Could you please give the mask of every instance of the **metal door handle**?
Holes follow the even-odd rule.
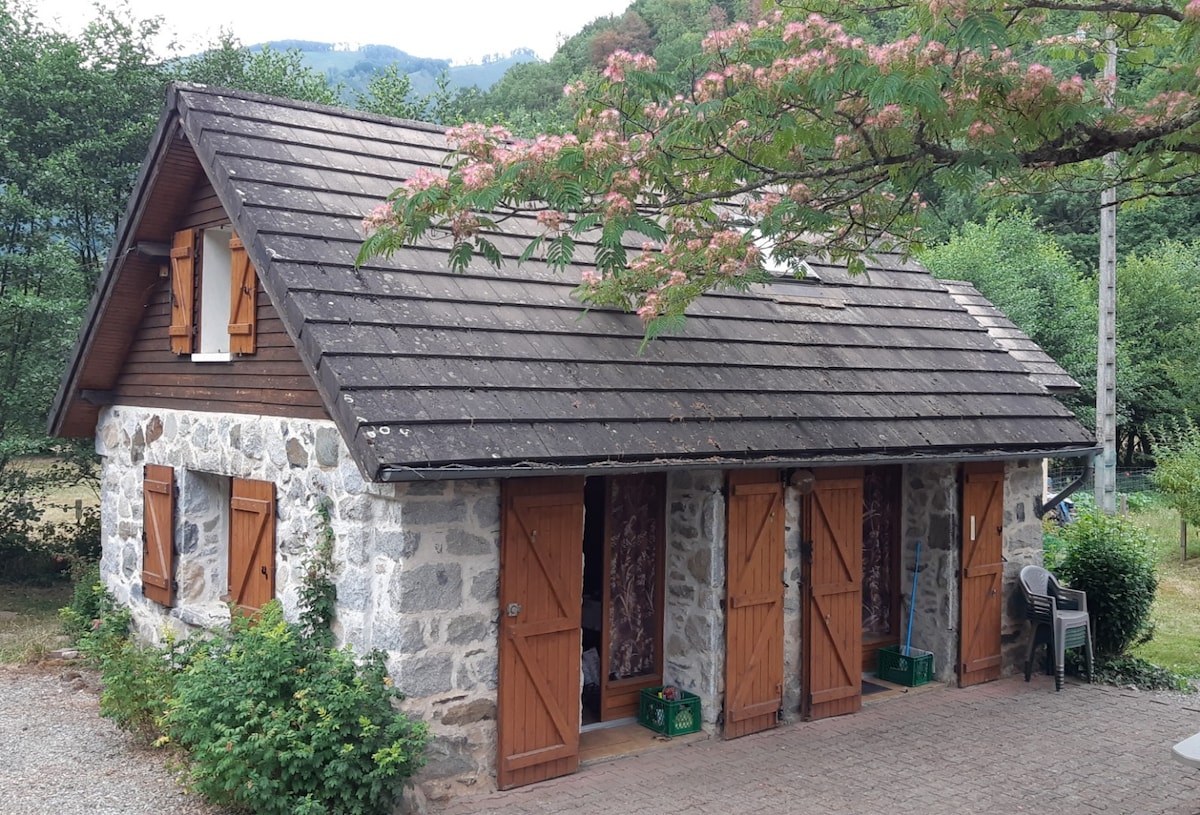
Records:
[[[507,617],[517,617],[522,610],[522,605],[514,602],[507,605]]]

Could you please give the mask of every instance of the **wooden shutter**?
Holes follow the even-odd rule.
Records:
[[[959,685],[967,686],[997,679],[1001,673],[1001,635],[1003,559],[1004,466],[1001,462],[964,465],[962,520],[962,565],[960,573],[960,595],[961,601]]]
[[[228,332],[230,336],[230,352],[240,354],[254,354],[256,349],[256,301],[257,279],[255,270],[248,257],[245,246],[236,234],[231,237],[229,246],[231,251],[231,310]]]
[[[231,494],[230,543],[229,556],[229,600],[245,611],[258,610],[275,595],[275,507],[274,484],[267,482],[233,478]]]
[[[531,478],[506,480],[502,487],[499,649],[499,692],[497,716],[497,784],[503,790],[575,772],[579,764],[581,649],[582,549],[584,510],[584,480],[580,478]]]
[[[195,274],[195,246],[197,229],[186,229],[175,233],[170,257],[171,263],[171,320],[169,331],[172,352],[178,355],[193,353]]]
[[[775,727],[782,707],[783,683],[784,527],[783,487],[777,470],[743,470],[729,473],[729,484],[727,556],[725,738],[733,738]]]
[[[862,558],[863,478],[859,469],[833,469],[818,473],[811,493],[805,497],[803,509],[804,587],[802,639],[803,643],[804,694],[802,707],[805,718],[815,719],[855,712],[861,708],[862,650],[862,605],[861,592]]]
[[[173,533],[174,481],[172,467],[147,464],[144,469],[143,492],[143,554],[141,575],[144,597],[167,606],[173,605],[174,597],[173,563],[174,559]]]

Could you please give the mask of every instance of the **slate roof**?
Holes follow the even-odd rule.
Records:
[[[655,340],[639,355],[643,326],[633,314],[584,309],[569,296],[580,270],[556,273],[541,262],[515,263],[524,245],[512,235],[536,234],[536,224],[518,218],[494,241],[511,260],[500,272],[480,261],[462,274],[449,271],[446,245],[418,245],[355,269],[361,218],[418,167],[439,167],[447,150],[439,127],[191,84],[173,87],[135,201],[160,182],[154,159],[178,131],[194,149],[363,473],[378,479],[505,474],[586,468],[789,465],[897,460],[1080,454],[1095,447],[1093,437],[979,321],[948,289],[914,261],[881,254],[862,277],[812,259],[819,281],[783,279],[750,294],[709,294],[692,309],[684,332]],[[79,404],[80,372],[88,368],[91,337],[101,331],[133,232],[124,226],[51,419],[59,430]],[[147,208],[130,203],[131,220]]]
[[[1078,390],[1081,386],[1039,346],[1023,332],[999,309],[989,301],[970,282],[953,280],[941,280],[943,284],[957,303],[964,307],[985,328],[996,343],[1020,362],[1034,380],[1052,392],[1068,392]]]

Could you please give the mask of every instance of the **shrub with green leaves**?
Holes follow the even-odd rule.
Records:
[[[1177,509],[1188,524],[1200,525],[1200,428],[1191,418],[1164,426],[1156,432],[1153,447],[1156,459],[1156,467],[1153,476],[1156,486],[1161,490],[1170,506]]]
[[[1059,532],[1065,543],[1065,554],[1056,573],[1072,587],[1086,592],[1095,648],[1102,658],[1123,656],[1132,645],[1148,640],[1152,633],[1150,613],[1157,585],[1152,556],[1152,542],[1146,533],[1126,518],[1093,513],[1082,515]]]
[[[277,600],[250,619],[236,614],[228,636],[214,638],[198,648],[188,668],[178,676],[166,719],[168,737],[189,752],[188,782],[212,801],[263,815],[330,813],[364,815],[387,812],[397,803],[406,783],[424,762],[427,727],[394,710],[393,701],[402,698],[388,678],[382,653],[373,652],[358,665],[350,651],[329,648],[305,635],[302,626],[284,621]]]

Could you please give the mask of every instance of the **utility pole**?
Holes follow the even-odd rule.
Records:
[[[1094,491],[1097,508],[1108,515],[1116,512],[1116,213],[1116,187],[1110,186],[1101,192],[1100,230],[1098,352],[1096,396],[1097,439],[1102,448],[1099,461],[1094,470]],[[1109,29],[1105,73],[1108,84],[1105,103],[1108,108],[1114,107],[1117,76],[1117,48],[1114,31]],[[1106,167],[1112,171],[1116,165],[1116,152],[1105,156]]]

